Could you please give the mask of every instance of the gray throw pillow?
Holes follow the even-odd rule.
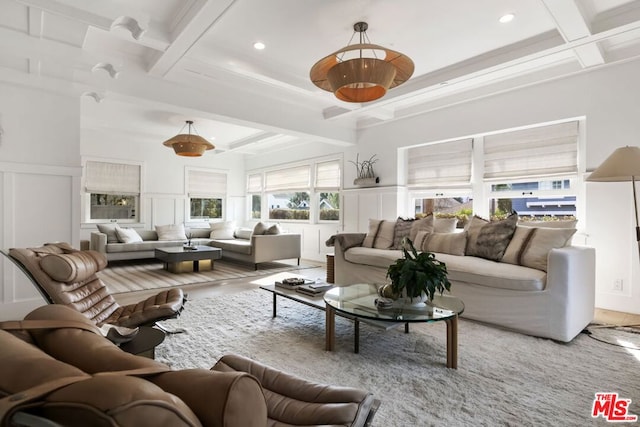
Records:
[[[264,235],[268,228],[264,223],[260,222],[259,222],[254,226],[253,233],[255,235]]]
[[[414,218],[408,219],[404,219],[399,217],[396,221],[395,225],[394,234],[393,248],[398,250],[402,249],[402,240],[406,237],[410,237],[410,233],[412,225],[415,220]]]
[[[115,224],[97,224],[97,227],[100,233],[106,234],[107,238],[107,243],[117,243],[119,242],[118,237],[116,233],[116,228],[119,225]]]
[[[467,240],[465,254],[469,256],[475,256],[477,251],[476,252],[477,241],[480,231],[484,225],[488,224],[489,221],[476,215],[474,215],[469,222],[466,229],[467,233]]]
[[[276,235],[281,234],[281,230],[279,225],[278,224],[274,224],[267,229],[264,234],[267,235]]]
[[[476,241],[475,256],[499,262],[502,258],[506,249],[510,242],[516,228],[518,218],[518,214],[511,214],[508,218],[498,221],[494,221],[484,225],[480,230]]]

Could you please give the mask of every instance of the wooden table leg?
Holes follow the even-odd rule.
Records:
[[[458,339],[457,334],[458,316],[454,314],[454,316],[446,320],[447,330],[447,368],[457,369],[457,355]]]
[[[333,351],[335,346],[335,310],[327,304],[325,312],[326,316],[326,325],[325,330],[326,336],[326,340],[325,351]]]

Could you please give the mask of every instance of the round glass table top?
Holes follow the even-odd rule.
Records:
[[[432,302],[433,312],[425,306],[407,304],[399,300],[394,301],[392,308],[377,308],[375,299],[380,298],[377,292],[379,285],[371,284],[355,284],[347,286],[337,286],[327,291],[324,295],[324,302],[339,312],[363,318],[382,321],[405,322],[431,322],[449,319],[454,316],[462,314],[464,310],[464,303],[456,296],[436,294]]]

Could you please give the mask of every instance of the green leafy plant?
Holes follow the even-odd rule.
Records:
[[[451,284],[447,276],[448,272],[445,263],[440,261],[435,258],[435,254],[428,252],[418,252],[410,239],[404,237],[402,246],[403,248],[403,258],[398,259],[388,267],[387,276],[391,281],[391,287],[394,294],[401,295],[403,290],[406,292],[406,296],[410,298],[415,298],[420,297],[423,292],[427,295],[429,301],[433,300],[436,292],[442,294],[445,290],[450,291]]]

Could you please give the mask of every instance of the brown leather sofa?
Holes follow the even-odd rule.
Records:
[[[94,331],[95,325],[80,313],[68,307],[56,304],[40,307],[27,315],[24,322],[0,322],[0,332],[0,426],[21,426],[206,426],[227,427],[342,426],[359,427],[369,425],[378,405],[370,393],[357,389],[314,384],[276,370],[241,356],[229,355],[222,357],[212,370],[200,369],[171,370],[168,366],[150,359],[126,353],[117,346]],[[43,320],[48,328],[42,329]]]

